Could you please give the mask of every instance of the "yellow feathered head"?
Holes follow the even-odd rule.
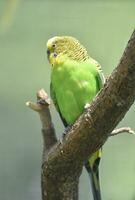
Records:
[[[61,63],[66,58],[64,57],[69,58],[78,61],[82,61],[88,59],[86,58],[90,58],[89,57],[86,50],[79,42],[76,38],[69,36],[56,36],[48,40],[47,45],[47,54],[49,62],[54,66]]]

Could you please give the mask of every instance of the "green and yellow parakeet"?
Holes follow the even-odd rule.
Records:
[[[99,64],[93,59],[89,56],[85,48],[80,44],[78,40],[72,37],[68,36],[57,36],[48,40],[47,45],[47,53],[48,59],[52,67],[51,70],[51,83],[50,87],[52,99],[61,118],[65,126],[66,127],[73,124],[77,119],[83,112],[87,104],[91,102],[94,97],[102,87],[104,82],[104,77]],[[85,164],[85,166],[89,174],[91,181],[92,188],[94,200],[101,200],[98,169],[101,153],[101,149],[93,154]]]

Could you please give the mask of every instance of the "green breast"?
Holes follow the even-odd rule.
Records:
[[[73,124],[78,117],[80,116],[84,109],[85,104],[90,102],[100,89],[99,82],[98,77],[97,79],[98,74],[97,67],[96,69],[96,64],[90,61],[90,60],[79,62],[77,62],[72,60],[68,60],[61,65],[54,66],[52,71],[51,78],[53,90],[55,93],[55,97],[60,111],[62,116],[66,121],[69,124]]]

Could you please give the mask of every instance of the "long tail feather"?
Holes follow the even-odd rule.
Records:
[[[99,179],[99,168],[98,170],[100,160],[100,156],[94,158],[96,158],[93,163],[93,158],[91,158],[85,163],[85,167],[89,175],[91,183],[92,191],[93,195],[93,199],[96,200],[101,200],[100,184]],[[101,153],[101,149],[99,153],[98,151],[99,156]]]

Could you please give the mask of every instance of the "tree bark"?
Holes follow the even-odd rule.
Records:
[[[116,69],[115,69],[107,80],[103,88],[94,99],[90,105],[79,118],[68,132],[64,138],[62,142],[55,140],[54,142],[54,131],[51,120],[51,116],[45,118],[45,113],[49,111],[49,107],[45,107],[41,105],[40,118],[44,119],[42,124],[45,128],[45,122],[49,120],[50,128],[49,137],[53,137],[51,144],[47,148],[48,142],[44,144],[44,150],[48,153],[44,153],[42,168],[42,200],[78,200],[78,183],[80,175],[82,171],[83,164],[88,158],[91,155],[104,144],[107,139],[116,126],[121,120],[129,109],[133,103],[135,98],[135,30],[131,37],[120,61]],[[44,133],[44,141],[47,141],[47,137]]]

